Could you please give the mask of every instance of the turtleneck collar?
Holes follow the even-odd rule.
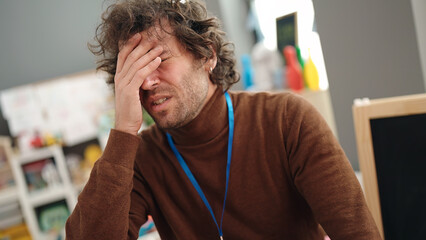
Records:
[[[181,127],[176,129],[168,130],[168,133],[172,136],[174,141],[176,145],[196,145],[200,144],[205,143],[216,137],[222,130],[227,127],[228,123],[226,100],[223,91],[221,87],[217,87],[213,95],[205,105],[199,114],[191,121],[187,124]]]

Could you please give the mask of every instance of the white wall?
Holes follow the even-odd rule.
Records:
[[[64,1],[39,0],[35,1],[19,0],[0,0],[0,90],[78,72],[96,68],[95,59],[87,47],[87,42],[92,39],[104,5],[103,0],[89,1],[84,0]]]
[[[265,36],[265,45],[271,49],[276,49],[276,18],[295,12],[297,12],[297,25],[299,45],[304,48],[310,46],[311,44],[309,35],[311,34],[314,21],[314,8],[311,0],[256,0],[255,3],[260,26],[262,31]]]
[[[417,35],[417,42],[419,50],[422,69],[424,82],[425,84],[425,91],[426,89],[426,1],[424,0],[411,0],[415,26]]]

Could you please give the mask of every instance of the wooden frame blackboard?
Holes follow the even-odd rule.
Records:
[[[360,168],[362,173],[366,200],[375,221],[383,238],[390,239],[419,239],[425,236],[426,228],[426,220],[424,216],[426,209],[426,94],[414,95],[373,100],[359,104],[354,104],[353,113]]]

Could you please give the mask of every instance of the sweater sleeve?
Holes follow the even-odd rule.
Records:
[[[285,114],[286,134],[286,149],[293,180],[297,189],[307,202],[311,208],[315,217],[332,240],[361,239],[381,239],[375,223],[367,206],[361,187],[345,154],[325,121],[313,106],[300,97],[292,96],[288,101]]]
[[[135,136],[115,130],[111,130],[107,145],[103,154],[93,167],[89,180],[78,198],[78,202],[72,213],[66,223],[66,239],[70,240],[101,239],[112,239],[116,240],[133,239],[137,239],[139,227],[146,221],[146,214],[147,210],[146,203],[140,193],[132,189],[134,184],[139,186],[143,185],[142,179],[134,177],[134,172],[133,168],[135,159],[141,139]],[[131,201],[134,197],[135,201]]]

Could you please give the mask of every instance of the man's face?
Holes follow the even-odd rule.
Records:
[[[184,49],[174,36],[166,33],[159,31],[161,38],[157,44],[162,46],[164,50],[160,56],[162,61],[159,67],[150,75],[144,81],[156,81],[157,85],[154,89],[148,90],[141,88],[141,101],[143,106],[153,118],[159,127],[165,129],[177,128],[186,124],[196,117],[204,105],[213,93],[216,86],[209,80],[208,67],[204,62],[197,61],[189,52]]]

